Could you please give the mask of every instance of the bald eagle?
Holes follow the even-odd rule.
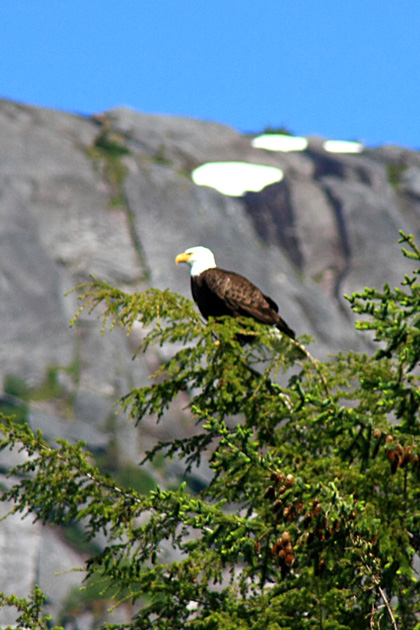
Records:
[[[280,331],[294,340],[296,334],[279,315],[277,304],[247,279],[240,274],[222,269],[217,267],[212,251],[205,247],[199,246],[190,248],[176,256],[175,263],[185,262],[190,266],[191,274],[191,288],[193,297],[203,317],[207,320],[210,316],[217,317],[228,315],[234,317],[244,316],[252,318],[258,322],[274,326]]]

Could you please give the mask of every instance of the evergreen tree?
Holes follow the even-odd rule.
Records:
[[[207,457],[212,472],[207,486],[195,495],[183,483],[176,489],[158,488],[144,495],[122,487],[92,464],[83,444],[70,445],[62,439],[53,447],[25,424],[3,419],[1,448],[22,448],[30,457],[10,471],[16,483],[2,495],[4,501],[14,501],[13,511],[33,515],[42,522],[82,522],[88,541],[101,531],[107,543],[87,560],[87,575],[103,581],[115,601],[134,601],[132,621],[124,627],[133,629],[256,630],[302,629],[335,630],[369,628],[419,630],[418,566],[420,542],[420,444],[418,363],[420,356],[420,270],[406,276],[399,288],[368,289],[348,297],[351,307],[363,317],[356,327],[370,332],[379,348],[373,355],[341,354],[322,364],[303,354],[291,339],[283,339],[280,353],[270,330],[251,321],[224,319],[203,325],[192,302],[166,291],[150,290],[132,296],[96,279],[82,289],[83,308],[92,311],[101,304],[104,327],[123,326],[129,334],[135,321],[143,322],[148,332],[137,353],[146,352],[151,345],[175,344],[173,357],[157,370],[153,384],[129,392],[120,405],[137,424],[149,413],[162,418],[180,392],[187,392],[198,429],[194,436],[157,444],[145,459],[152,460],[159,453],[182,459],[187,473]],[[15,605],[21,616],[19,623],[28,628],[47,628],[48,622],[42,615],[42,595],[37,588],[27,600],[2,596],[3,605]],[[419,261],[420,252],[411,236],[400,233],[405,255]],[[256,341],[242,346],[237,336],[246,328]],[[168,546],[176,552],[177,561],[167,558]]]

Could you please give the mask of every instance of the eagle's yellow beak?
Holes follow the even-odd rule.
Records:
[[[182,254],[177,255],[175,259],[175,263],[177,264],[183,262],[187,262],[189,259],[190,258],[190,254],[184,253],[180,253]]]

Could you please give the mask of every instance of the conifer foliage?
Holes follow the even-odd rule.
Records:
[[[126,629],[267,630],[419,629],[420,471],[420,397],[418,367],[420,356],[420,271],[413,272],[397,288],[369,289],[346,298],[362,319],[356,326],[378,342],[372,357],[351,352],[321,363],[303,357],[293,340],[284,339],[281,353],[268,329],[251,321],[224,319],[203,324],[191,302],[167,291],[149,290],[132,296],[96,279],[82,288],[82,310],[100,310],[104,330],[121,325],[129,334],[135,321],[141,321],[147,332],[136,357],[155,345],[173,345],[173,357],[160,366],[151,385],[132,390],[121,401],[121,406],[140,427],[146,414],[166,415],[180,392],[187,393],[197,426],[195,435],[157,444],[147,456],[150,461],[159,453],[181,460],[188,472],[206,458],[212,471],[206,488],[195,494],[182,483],[176,489],[160,487],[144,495],[122,487],[95,467],[83,444],[72,445],[62,440],[52,446],[25,424],[3,419],[1,449],[18,447],[30,456],[10,472],[15,482],[2,497],[14,504],[13,510],[47,523],[81,522],[88,541],[100,532],[106,543],[86,561],[88,575],[103,579],[114,601],[134,601],[132,620]],[[37,589],[26,601],[4,595],[0,602],[16,607],[26,628],[47,628],[48,622],[42,615],[42,596]],[[411,236],[400,233],[406,257],[420,261],[420,252]],[[255,343],[242,345],[237,337],[244,329],[255,338]]]

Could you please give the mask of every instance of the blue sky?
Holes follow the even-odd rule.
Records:
[[[0,0],[0,96],[23,102],[89,114],[125,104],[139,111],[180,115],[225,123],[245,132],[260,132],[267,126],[284,126],[297,135],[320,135],[327,138],[362,141],[371,146],[389,143],[420,149],[420,0],[72,0]]]

